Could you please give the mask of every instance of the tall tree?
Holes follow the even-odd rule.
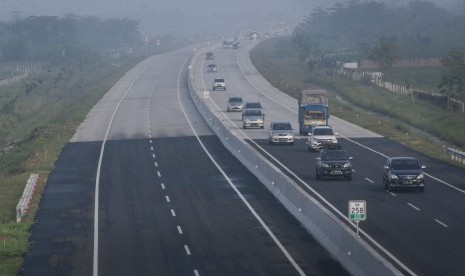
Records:
[[[382,70],[385,71],[391,68],[394,62],[398,58],[399,52],[398,47],[394,39],[388,38],[382,37],[384,38],[380,38],[377,44],[371,51],[369,58],[373,60],[378,63]]]
[[[441,81],[438,87],[440,92],[454,98],[457,98],[465,95],[465,53],[459,50],[452,50],[446,57],[441,60],[443,67]]]

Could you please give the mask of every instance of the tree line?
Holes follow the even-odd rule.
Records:
[[[351,0],[344,3],[338,3],[328,9],[318,8],[311,12],[308,18],[295,28],[291,40],[298,53],[301,60],[306,60],[310,70],[319,65],[334,64],[334,60],[320,60],[325,53],[333,53],[348,50],[354,50],[359,54],[359,59],[366,58],[376,61],[383,71],[389,70],[395,60],[401,58],[408,58],[437,57],[441,58],[443,66],[442,80],[438,87],[439,91],[454,97],[465,93],[465,11],[454,13],[438,6],[431,2],[420,0],[415,0],[400,6],[390,5],[384,2]]]
[[[113,49],[128,48],[138,46],[142,43],[138,26],[139,22],[135,20],[127,19],[103,19],[91,16],[83,17],[79,17],[75,15],[68,15],[64,17],[48,16],[32,16],[19,20],[4,22],[0,22],[0,62],[27,62],[36,61],[59,62],[79,58],[88,53]]]

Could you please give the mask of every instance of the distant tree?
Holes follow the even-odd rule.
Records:
[[[27,41],[20,37],[16,37],[8,40],[4,42],[1,46],[0,52],[1,52],[3,60],[9,62],[22,61],[26,60],[28,49]]]
[[[443,69],[441,77],[441,81],[438,87],[440,92],[454,98],[457,98],[465,94],[465,52],[458,50],[452,50],[446,57],[441,60],[443,67]]]
[[[380,38],[377,44],[371,51],[369,55],[369,58],[378,63],[382,70],[385,71],[391,68],[394,62],[399,56],[399,52],[398,47],[394,39],[388,38],[382,37],[384,38]]]

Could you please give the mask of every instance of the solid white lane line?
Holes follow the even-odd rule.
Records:
[[[168,204],[169,203],[171,202],[169,196],[165,196],[165,198]]]
[[[157,171],[158,178],[159,177],[161,177],[161,175],[160,171]]]
[[[165,186],[164,183],[161,183],[161,187],[164,191],[165,190]]]
[[[364,179],[373,184],[374,182],[374,181],[368,178],[366,178]]]
[[[407,203],[409,206],[418,211],[420,211],[420,208],[416,207],[416,206],[410,203]]]
[[[100,176],[103,157],[106,143],[108,139],[111,128],[117,112],[119,109],[123,101],[126,97],[140,76],[144,73],[148,66],[147,62],[133,81],[126,90],[120,99],[111,117],[108,125],[102,142],[100,154],[98,163],[97,168],[95,185],[94,206],[94,227],[93,232],[94,236],[93,245],[93,275],[96,276],[98,275],[98,254],[99,250],[98,246],[99,236],[99,214],[98,216],[99,208],[99,190]]]
[[[173,217],[176,217],[176,213],[175,213],[174,209],[172,209],[170,210]]]
[[[187,255],[191,255],[190,249],[189,249],[188,245],[184,245],[185,250]]]
[[[283,253],[288,260],[293,266],[295,268],[299,275],[306,275],[302,269],[293,258],[291,255],[259,215],[253,208],[249,202],[234,184],[232,181],[210,153],[201,140],[195,129],[192,124],[181,102],[180,89],[178,85],[178,102],[186,120],[200,145],[211,161],[217,168],[223,176],[225,180],[226,179],[230,186],[236,193],[252,214],[278,247]],[[178,79],[178,83],[180,83],[181,72],[179,72]],[[202,81],[203,83],[203,76]]]
[[[177,226],[178,233],[181,235],[183,234],[182,228],[179,226]]]
[[[448,228],[448,225],[444,223],[437,219],[434,219],[436,222],[446,228]]]

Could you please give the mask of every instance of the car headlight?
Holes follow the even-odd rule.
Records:
[[[343,167],[345,168],[349,168],[351,166],[350,162],[348,162],[344,164]]]
[[[321,163],[322,167],[327,168],[329,168],[329,165],[325,163]]]
[[[390,176],[390,179],[398,179],[398,176],[394,174],[390,174],[389,178]]]
[[[335,137],[331,139],[332,143],[337,143],[337,137],[336,139]]]
[[[420,173],[417,177],[417,179],[423,179],[424,178],[424,174],[422,173]]]

